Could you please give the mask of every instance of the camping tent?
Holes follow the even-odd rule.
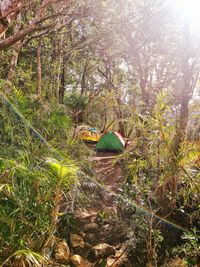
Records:
[[[125,146],[125,141],[123,137],[118,133],[116,132],[111,131],[107,132],[101,137],[96,146],[96,150],[99,151],[111,151],[122,152],[124,150]]]
[[[98,142],[100,138],[100,134],[98,130],[95,128],[91,128],[90,126],[84,125],[79,125],[76,129],[76,135],[81,139],[86,142]]]

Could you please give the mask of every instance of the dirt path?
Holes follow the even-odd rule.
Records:
[[[128,251],[126,246],[127,234],[123,225],[120,225],[118,218],[118,205],[116,200],[121,191],[120,189],[122,186],[124,181],[121,164],[117,160],[117,155],[113,153],[99,153],[90,159],[93,163],[96,181],[104,188],[98,193],[93,191],[94,195],[99,195],[96,199],[91,201],[91,204],[85,207],[81,210],[76,210],[76,219],[80,228],[80,234],[83,230],[84,242],[92,246],[91,251],[88,247],[86,251],[90,250],[87,256],[83,250],[78,250],[78,253],[86,259],[93,265],[90,266],[111,266],[115,267],[124,266],[130,267],[131,265],[128,258]],[[97,246],[101,247],[100,252],[95,251]],[[106,265],[101,265],[102,260],[106,261]],[[92,192],[88,192],[89,195]]]
[[[97,157],[92,158],[93,163],[94,165],[94,169],[96,174],[96,178],[100,183],[104,184],[106,188],[110,191],[114,193],[118,193],[122,183],[123,183],[122,169],[119,163],[115,163],[117,155],[112,153],[100,153],[102,154],[97,154]]]
[[[122,173],[122,169],[120,165],[116,160],[117,158],[117,154],[113,153],[105,152],[100,152],[102,153],[98,153],[95,157],[90,158],[91,163],[92,162],[94,170],[94,176],[98,183],[103,186],[106,190],[106,192],[102,195],[100,195],[100,198],[92,203],[89,207],[85,208],[84,216],[86,216],[86,213],[90,218],[91,216],[90,215],[96,216],[100,213],[105,213],[116,214],[116,205],[114,202],[115,197],[117,196],[124,181]],[[81,215],[79,211],[77,215],[77,217]]]

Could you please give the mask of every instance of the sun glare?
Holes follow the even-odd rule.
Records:
[[[175,0],[174,2],[176,6],[183,16],[185,20],[186,19],[188,20],[194,25],[192,26],[198,27],[196,26],[200,27],[200,0]]]

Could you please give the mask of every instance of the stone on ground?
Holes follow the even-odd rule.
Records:
[[[73,255],[70,259],[73,265],[76,267],[76,266],[80,266],[81,263],[83,259],[82,258],[80,255]]]
[[[87,232],[94,233],[98,231],[99,227],[100,226],[96,223],[89,223],[84,226],[84,231]]]
[[[92,265],[85,259],[84,259],[79,255],[73,255],[70,259],[72,264],[74,265],[72,266],[79,267],[91,267]]]
[[[100,243],[102,244],[95,245],[92,249],[94,253],[95,258],[107,257],[108,256],[112,254],[115,254],[115,248],[112,246],[106,243]]]
[[[68,246],[68,245],[65,240],[61,240],[57,242],[54,245],[54,257],[57,262],[62,263],[67,263],[69,259],[70,254],[70,250]]]
[[[80,235],[74,234],[70,234],[70,242],[72,247],[74,248],[78,247],[82,247],[82,249],[85,245],[85,243],[83,239]]]

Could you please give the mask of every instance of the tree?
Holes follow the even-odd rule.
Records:
[[[21,0],[10,0],[12,1],[6,0],[2,0],[0,3],[0,38],[4,35],[7,30],[15,19],[21,7]]]
[[[35,33],[39,33],[40,35],[44,35],[48,33],[52,30],[56,28],[57,31],[62,28],[66,26],[71,20],[74,16],[73,12],[70,15],[69,19],[67,11],[70,7],[73,10],[73,4],[76,4],[72,1],[69,6],[68,1],[62,1],[62,8],[59,2],[61,1],[53,0],[45,0],[40,3],[32,3],[32,2],[21,4],[20,9],[18,9],[15,1],[13,1],[13,5],[11,7],[11,11],[8,10],[8,14],[15,14],[21,10],[23,14],[26,18],[26,22],[24,26],[18,31],[13,34],[7,36],[2,40],[0,42],[0,50],[7,49],[17,42],[25,38],[25,37],[33,35]],[[59,16],[64,21],[62,25],[57,26],[57,19]],[[60,6],[59,10],[56,9],[55,6]],[[7,18],[8,17],[7,12],[4,16]],[[3,7],[1,7],[1,14],[3,11]],[[7,2],[7,0],[5,0],[1,3]],[[29,11],[33,8],[33,12]],[[12,25],[7,25],[10,26]]]

